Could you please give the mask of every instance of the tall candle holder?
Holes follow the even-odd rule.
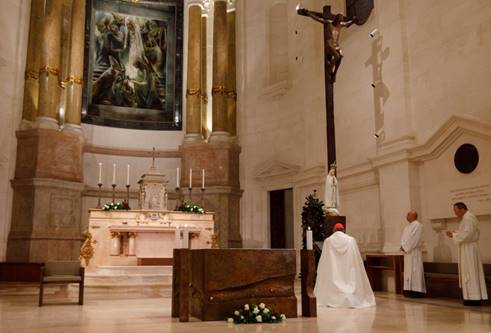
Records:
[[[98,185],[98,200],[97,207],[95,208],[100,209],[101,207],[101,189],[103,184],[100,182],[96,185]]]
[[[188,188],[189,194],[189,203],[193,202],[192,201],[192,187],[190,187]]]
[[[116,202],[115,201],[115,194],[116,184],[112,184],[112,203]]]
[[[204,197],[205,189],[203,186],[201,189],[201,195],[200,204],[203,209],[204,209]]]
[[[176,187],[175,189],[177,198],[176,199],[176,205],[178,208],[181,204],[181,194],[180,187]]]
[[[126,200],[129,206],[130,196],[130,184],[127,184],[126,187]]]

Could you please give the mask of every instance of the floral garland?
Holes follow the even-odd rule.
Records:
[[[112,202],[108,204],[105,204],[102,208],[103,211],[116,210],[129,210],[130,208],[128,204],[124,201],[122,202]]]
[[[183,204],[177,207],[176,206],[176,211],[180,211],[193,213],[198,214],[204,214],[205,212],[205,210],[203,208],[196,205],[186,204],[188,203],[183,203]]]
[[[286,320],[286,316],[283,314],[278,315],[273,313],[272,310],[263,303],[258,304],[260,305],[252,304],[245,304],[243,308],[238,310],[234,311],[233,317],[227,318],[227,322],[232,323],[240,324],[259,323],[278,323]]]

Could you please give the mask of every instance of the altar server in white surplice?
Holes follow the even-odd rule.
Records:
[[[375,297],[370,285],[356,241],[353,237],[345,234],[343,224],[337,223],[334,227],[334,233],[324,241],[322,252],[317,271],[317,278],[314,290],[317,299],[317,303],[322,306],[349,308],[361,308],[375,305]]]
[[[422,253],[423,241],[423,226],[417,219],[418,216],[416,211],[411,210],[407,214],[406,218],[409,223],[404,228],[401,239],[401,250],[404,254],[404,295],[407,297],[422,297],[426,292],[423,265]]]
[[[459,250],[458,254],[459,274],[459,283],[463,293],[464,305],[481,305],[481,300],[487,300],[488,298],[483,268],[478,244],[480,233],[478,220],[475,215],[468,211],[466,204],[459,202],[453,205],[455,216],[462,218],[457,231],[447,231],[447,235],[454,240]]]

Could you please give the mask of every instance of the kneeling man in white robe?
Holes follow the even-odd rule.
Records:
[[[416,211],[411,210],[407,214],[406,218],[409,223],[404,228],[401,239],[401,250],[404,254],[404,296],[409,297],[423,297],[426,292],[422,255],[423,239],[423,225],[416,220],[418,216]]]
[[[453,205],[455,216],[462,218],[457,231],[447,231],[447,235],[454,240],[458,247],[459,285],[462,289],[464,302],[464,305],[481,305],[481,300],[487,300],[488,298],[483,268],[478,244],[480,233],[478,220],[475,215],[468,211],[467,207],[463,202],[458,202]]]
[[[375,305],[375,297],[369,282],[357,244],[354,238],[344,233],[344,228],[342,224],[338,223],[334,227],[334,233],[324,241],[322,252],[317,271],[317,277],[314,291],[319,305],[334,307],[357,308],[369,307]]]

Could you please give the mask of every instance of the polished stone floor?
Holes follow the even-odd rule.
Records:
[[[331,332],[459,332],[491,332],[491,307],[481,307],[477,308],[463,307],[458,301],[437,299],[411,300],[389,293],[376,293],[377,307],[365,309],[340,309],[318,308],[318,318],[292,318],[280,324],[237,325],[220,322],[200,322],[180,323],[170,317],[170,299],[168,290],[87,290],[85,306],[79,306],[66,302],[76,300],[76,287],[68,290],[49,289],[45,298],[48,305],[38,308],[37,303],[37,289],[33,287],[16,288],[11,286],[1,286],[0,291],[0,333],[41,332],[84,332],[121,333],[168,332],[172,333],[189,332],[209,333],[224,332]]]

